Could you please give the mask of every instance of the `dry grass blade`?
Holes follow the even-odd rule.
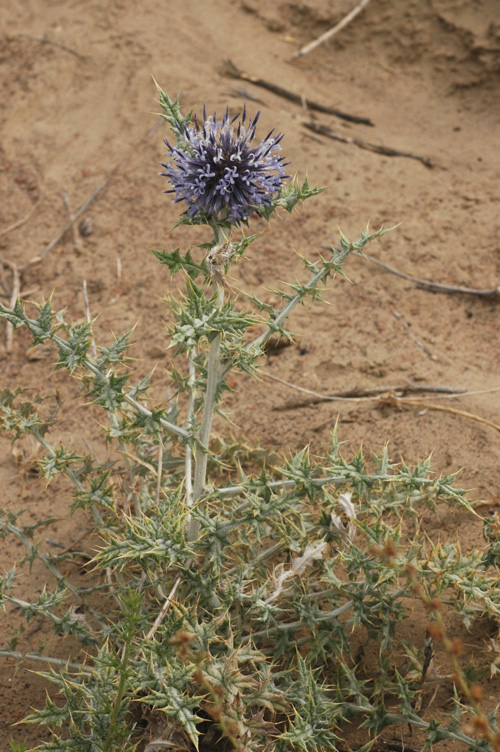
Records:
[[[388,404],[404,405],[445,412],[477,421],[495,429],[496,431],[500,432],[500,425],[472,413],[443,405],[439,405],[418,400],[410,400],[391,395],[382,401]]]
[[[290,60],[294,60],[307,54],[334,36],[349,24],[363,9],[371,0],[360,0],[362,1],[339,22],[334,26],[315,40],[301,48],[298,52],[291,56]]]

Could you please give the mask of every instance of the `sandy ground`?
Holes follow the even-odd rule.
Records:
[[[183,247],[204,239],[197,230],[168,231],[178,217],[159,174],[167,130],[150,131],[158,121],[153,77],[174,96],[181,92],[183,108],[238,112],[246,101],[250,113],[261,110],[260,135],[275,127],[286,134],[282,144],[294,174],[330,188],[290,217],[274,218],[269,228],[259,220],[251,228],[264,232],[247,257],[232,268],[231,286],[273,300],[272,288],[304,276],[299,253],[315,259],[339,228],[354,240],[369,221],[372,228],[402,224],[369,251],[374,257],[414,277],[478,289],[497,288],[500,274],[500,150],[500,25],[497,0],[372,0],[355,21],[332,40],[291,64],[291,54],[338,22],[355,4],[346,1],[308,0],[299,3],[234,0],[176,3],[171,0],[60,1],[20,0],[7,6],[1,36],[0,257],[21,266],[40,253],[68,221],[60,191],[66,190],[74,212],[106,180],[106,186],[83,215],[93,231],[76,247],[69,231],[42,262],[22,275],[22,288],[35,301],[52,295],[55,309],[66,308],[68,319],[84,318],[83,280],[87,282],[90,306],[100,343],[138,324],[134,356],[143,360],[140,373],[155,366],[159,393],[166,393],[170,381],[163,297],[174,290],[164,267],[159,267],[149,249]],[[391,456],[413,462],[432,453],[436,472],[461,471],[460,481],[489,513],[498,504],[500,421],[498,298],[429,292],[358,257],[345,267],[350,279],[330,282],[324,294],[328,305],[299,310],[291,319],[296,344],[268,354],[263,373],[323,394],[360,388],[381,388],[383,399],[296,405],[305,395],[264,375],[259,383],[239,376],[227,404],[235,436],[276,450],[300,448],[309,443],[316,454],[324,453],[336,420],[348,453],[363,448],[378,451],[387,442]],[[62,373],[53,371],[54,355],[43,350],[30,354],[27,332],[17,332],[9,354],[3,324],[0,329],[0,384],[59,392],[62,405],[61,438],[79,445],[97,440],[96,412],[74,401],[75,388]],[[62,519],[43,535],[65,545],[74,544],[90,526],[83,517],[68,522],[69,490],[59,480],[46,491],[39,480],[29,478],[21,501],[19,472],[7,440],[2,440],[0,459],[2,507],[27,510],[27,521],[53,515]],[[0,686],[0,749],[7,748],[9,739],[47,740],[43,731],[12,725],[43,700],[44,684],[37,676],[1,657]],[[232,79],[223,73],[223,61],[229,58],[244,71],[320,103],[372,120],[373,127],[314,112],[247,81]],[[405,395],[430,405],[396,405],[387,394],[408,383],[462,388],[475,393],[450,400],[437,393]],[[481,526],[458,514],[442,523],[448,534],[461,539],[464,549],[482,546]],[[36,649],[42,636],[54,655],[68,656],[68,643],[59,646],[46,624],[35,624],[21,642],[22,650]],[[349,138],[431,159],[432,168],[411,157],[389,156],[363,149]],[[7,645],[18,616],[9,609],[1,622],[0,645]],[[0,552],[1,567],[8,569],[21,550],[7,539]],[[312,118],[349,141],[332,140],[303,127]],[[0,294],[7,303],[12,282],[9,264],[3,264]],[[23,598],[43,586],[37,569],[24,582]]]

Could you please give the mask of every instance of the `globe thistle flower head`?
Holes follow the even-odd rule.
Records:
[[[165,193],[175,193],[174,202],[186,201],[187,207],[185,212],[192,221],[198,219],[205,222],[246,223],[249,216],[261,207],[271,205],[286,178],[284,158],[278,155],[283,134],[274,135],[273,130],[261,142],[254,145],[255,132],[260,113],[246,123],[246,109],[244,108],[239,124],[235,125],[240,115],[231,119],[228,109],[221,121],[217,121],[216,114],[207,118],[205,108],[203,112],[204,122],[200,127],[195,117],[194,126],[179,125],[177,146],[173,146],[165,140],[171,160],[162,165],[166,171],[160,174],[169,179],[173,187]]]

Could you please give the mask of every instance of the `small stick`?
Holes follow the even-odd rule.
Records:
[[[176,592],[181,581],[180,574],[175,581],[173,586],[162,607],[152,626],[146,636],[146,640],[150,640],[154,635],[159,627],[165,616],[171,604],[173,598]]]
[[[122,262],[120,257],[118,254],[117,258],[116,265],[117,278],[118,282],[121,282],[122,276]]]
[[[23,272],[38,264],[53,250],[68,231],[84,212],[88,207],[108,184],[110,175],[104,181],[84,202],[73,216],[73,219],[66,224],[62,229],[50,242],[39,255],[33,258],[21,267],[19,267],[19,271]]]
[[[260,104],[265,105],[265,102],[254,95],[246,89],[240,88],[242,89],[235,89],[230,92],[231,96],[238,97],[242,97],[247,100],[259,103]]]
[[[334,36],[349,24],[363,9],[371,0],[361,0],[361,2],[352,10],[337,24],[318,38],[305,46],[295,54],[291,56],[290,61],[307,54]]]
[[[283,406],[273,408],[273,410],[278,411],[315,404],[325,401],[365,401],[371,399],[379,399],[381,395],[390,392],[399,392],[404,393],[415,392],[438,393],[454,396],[467,394],[468,390],[464,388],[459,388],[447,386],[418,384],[411,382],[400,385],[392,385],[368,388],[356,388],[351,390],[329,394],[322,394],[291,383],[269,373],[261,370],[260,373],[270,379],[303,393],[312,395],[312,398],[298,402],[291,403],[287,403]]]
[[[448,285],[429,281],[417,278],[400,271],[389,265],[367,254],[362,253],[364,258],[391,273],[414,283],[418,288],[433,292],[454,293],[476,295],[481,297],[496,298],[500,297],[500,287],[489,289],[479,289]]]
[[[299,95],[273,83],[246,73],[238,69],[236,65],[230,60],[224,61],[224,73],[235,78],[247,81],[255,85],[265,89],[277,95],[303,106],[304,100],[303,96]],[[375,125],[369,118],[352,115],[339,110],[307,99],[305,101],[309,109],[332,115],[344,120],[369,126]]]
[[[11,231],[23,225],[31,216],[35,210],[39,205],[41,201],[40,197],[33,205],[30,209],[26,214],[26,215],[12,224],[0,231],[0,237],[4,236]]]
[[[87,292],[87,283],[85,278],[82,285],[83,289],[83,293],[85,306],[87,323],[90,325],[91,323],[91,316],[90,311],[89,300]],[[94,359],[97,359],[97,355],[98,355],[94,337],[92,340],[91,348]]]
[[[117,164],[112,169],[102,184],[95,189],[79,208],[73,217],[72,222],[68,222],[63,228],[44,249],[41,253],[19,269],[21,273],[35,265],[39,264],[45,257],[60,241],[67,231],[71,229],[72,225],[86,210],[108,184],[111,178],[128,159],[131,151],[134,151],[154,134],[163,123],[163,119],[160,117],[153,127],[137,142],[131,147]]]
[[[71,208],[68,192],[65,190],[61,190],[62,198],[65,205],[72,228],[73,233],[73,237],[75,246],[82,246],[82,241],[80,235],[79,235],[77,226],[75,220],[75,218],[72,213]]]
[[[39,37],[34,36],[22,33],[18,36],[24,37],[30,40],[39,42],[44,44],[48,44],[57,47],[82,60],[89,60],[88,56],[85,56],[81,54],[61,43],[47,39],[46,35]]]
[[[34,287],[27,290],[20,290],[19,294],[19,298],[21,299],[26,298],[32,295],[40,289],[38,285]],[[10,297],[10,293],[4,292],[0,293],[1,297],[11,298]]]
[[[419,161],[427,167],[431,169],[435,165],[430,158],[421,156],[408,152],[401,151],[394,148],[376,144],[369,143],[357,138],[344,136],[332,130],[329,126],[311,121],[302,123],[305,127],[314,132],[340,142],[357,146],[359,148],[386,156],[410,158]]]
[[[52,539],[47,537],[45,540],[46,542],[55,547],[58,548],[65,550],[66,548],[66,546]]]
[[[61,240],[68,230],[72,228],[77,219],[83,214],[88,207],[107,186],[111,178],[128,158],[131,150],[129,149],[122,159],[117,163],[100,186],[87,198],[70,220],[43,250],[41,253],[22,266],[18,266],[7,260],[0,257],[0,263],[11,270],[13,278],[13,282],[10,299],[10,308],[13,309],[15,304],[16,299],[20,296],[21,274],[34,266],[39,264]],[[132,148],[135,150],[155,133],[163,122],[163,118],[159,118],[156,123]],[[6,327],[6,345],[8,354],[12,351],[13,328],[8,321]],[[84,296],[88,304],[88,298],[86,298],[86,282],[85,284]],[[96,348],[94,342],[92,347]]]
[[[410,326],[404,321],[403,315],[396,311],[393,311],[393,314],[397,320],[401,323],[407,333],[410,337],[430,358],[435,361],[439,361],[436,355],[435,355],[427,348],[425,344],[421,342],[411,330]]]
[[[4,261],[11,269],[13,281],[12,282],[12,288],[9,306],[13,310],[19,294],[21,282],[20,273],[18,268],[14,263]],[[12,353],[14,327],[11,322],[7,322],[6,327],[6,353]]]
[[[17,651],[2,649],[0,652],[0,656],[14,658],[17,660],[29,660],[53,664],[59,667],[70,668],[79,673],[91,674],[82,665],[69,661],[39,654],[40,653],[24,653]]]

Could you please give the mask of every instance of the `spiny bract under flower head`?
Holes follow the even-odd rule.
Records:
[[[282,133],[273,137],[273,130],[257,146],[251,146],[260,112],[245,125],[246,113],[245,108],[237,128],[233,125],[240,115],[230,119],[228,109],[221,121],[217,121],[216,114],[207,118],[204,108],[204,124],[199,128],[195,118],[195,127],[182,126],[182,137],[176,146],[172,146],[166,141],[171,157],[162,174],[171,181],[173,188],[167,192],[175,193],[174,202],[185,201],[188,207],[185,213],[192,219],[199,218],[208,222],[217,221],[232,223],[246,222],[247,218],[261,207],[270,205],[279,191],[286,176],[282,157],[276,155],[281,149]]]

